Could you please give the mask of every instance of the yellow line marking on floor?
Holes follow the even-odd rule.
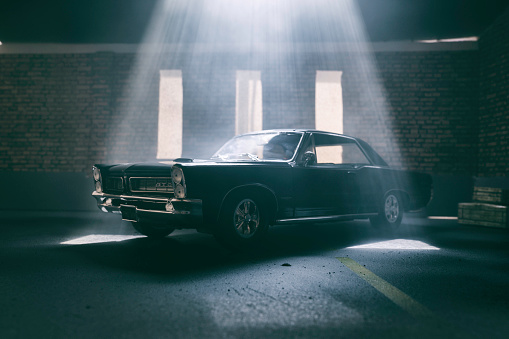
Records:
[[[361,278],[367,282],[384,295],[397,305],[413,316],[415,318],[425,320],[438,320],[434,314],[428,309],[397,288],[393,286],[389,283],[376,275],[349,257],[337,257],[337,259]]]

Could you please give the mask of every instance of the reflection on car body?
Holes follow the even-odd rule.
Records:
[[[169,234],[175,229],[192,228],[215,235],[218,240],[233,247],[242,248],[257,245],[264,237],[269,225],[303,222],[313,222],[369,218],[373,225],[385,227],[397,227],[401,222],[404,211],[415,210],[425,207],[431,198],[432,182],[430,175],[393,169],[365,142],[354,137],[313,130],[274,130],[246,134],[234,137],[222,147],[208,160],[178,159],[168,162],[108,165],[96,164],[93,169],[96,190],[92,193],[102,211],[122,214],[122,219],[132,222],[134,227],[142,234],[153,237],[161,237]]]

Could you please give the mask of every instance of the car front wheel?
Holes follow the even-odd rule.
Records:
[[[215,235],[220,242],[234,249],[241,250],[248,250],[259,245],[265,236],[268,228],[264,207],[260,200],[252,197],[244,196],[229,199],[226,203],[221,214],[219,227]]]
[[[140,233],[151,238],[161,238],[165,237],[174,231],[174,228],[163,225],[154,224],[150,223],[142,222],[132,222],[133,227]]]
[[[370,218],[371,223],[373,226],[380,227],[397,228],[401,223],[403,216],[403,206],[402,201],[400,197],[397,193],[390,192],[385,195],[381,205],[379,209],[378,215]]]

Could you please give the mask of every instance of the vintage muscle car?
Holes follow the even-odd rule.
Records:
[[[123,220],[131,221],[136,230],[149,237],[164,237],[176,229],[190,228],[215,235],[222,243],[239,248],[258,245],[267,232],[268,226],[291,223],[347,220],[369,218],[373,225],[381,227],[397,227],[401,222],[404,211],[417,210],[426,206],[432,196],[432,180],[429,175],[393,169],[364,141],[349,136],[313,130],[272,130],[246,134],[234,137],[223,146],[209,160],[198,160],[181,158],[166,162],[109,165],[97,164],[93,167],[93,178],[96,186],[93,194],[101,211],[121,214]]]

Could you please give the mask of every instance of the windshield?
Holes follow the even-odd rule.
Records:
[[[292,159],[303,133],[291,132],[273,132],[275,133],[251,134],[237,136],[229,141],[214,154],[212,158],[219,158],[222,160],[242,160],[253,161],[268,160],[283,161]]]

